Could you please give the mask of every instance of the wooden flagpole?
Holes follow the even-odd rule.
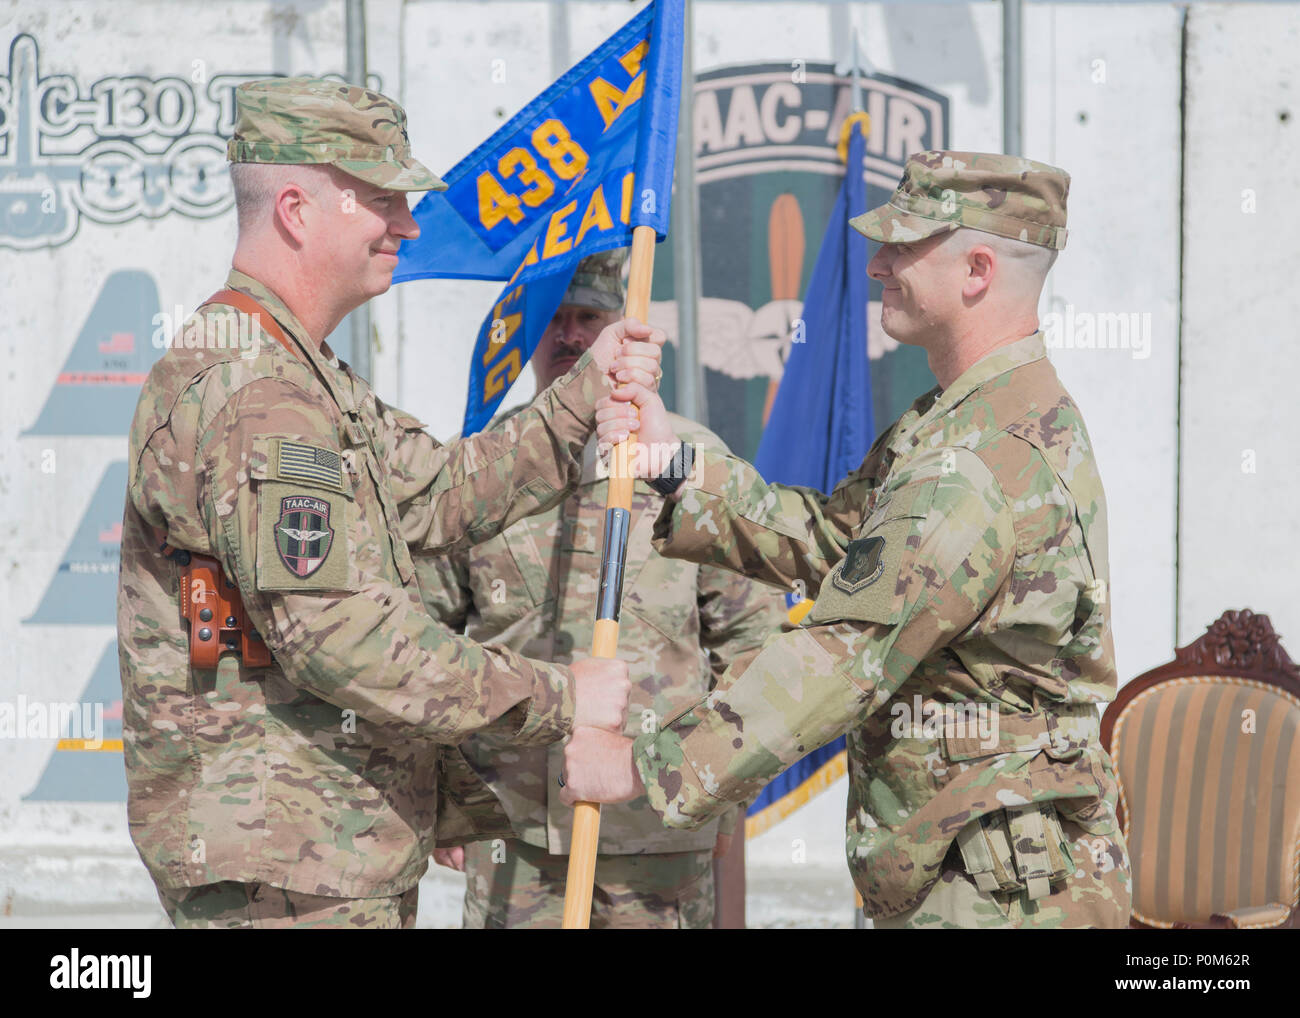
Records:
[[[592,657],[609,659],[616,658],[619,630],[619,615],[627,539],[630,531],[633,479],[630,466],[637,439],[635,433],[613,450],[610,462],[599,597],[592,647]],[[565,930],[589,928],[600,821],[600,804],[579,801],[575,805],[562,926]],[[636,226],[633,232],[625,315],[647,323],[656,234],[653,226]]]

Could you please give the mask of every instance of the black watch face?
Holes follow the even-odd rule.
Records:
[[[671,495],[684,483],[693,466],[694,460],[694,448],[684,443],[680,443],[678,448],[660,475],[651,482],[651,486],[664,495]]]
[[[684,483],[685,477],[674,477],[670,476],[666,477],[662,475],[650,481],[650,486],[659,493],[665,496],[672,495]]]

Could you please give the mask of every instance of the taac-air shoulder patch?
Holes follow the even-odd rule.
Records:
[[[261,590],[342,590],[347,588],[349,559],[347,545],[348,499],[340,493],[311,489],[299,483],[263,481],[259,494],[259,511],[257,565],[257,587]]]
[[[258,486],[257,588],[261,590],[347,590],[349,560],[347,531],[350,503],[343,486],[341,454],[331,449],[277,437],[255,439],[251,473]]]
[[[326,561],[333,543],[335,531],[330,522],[331,507],[328,501],[308,495],[290,495],[280,499],[280,518],[275,528],[277,550],[281,560],[294,575],[304,579],[316,573]]]

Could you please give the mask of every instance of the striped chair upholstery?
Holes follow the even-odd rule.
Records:
[[[1274,927],[1297,924],[1300,908],[1300,675],[1281,647],[1266,616],[1245,612],[1226,612],[1199,641],[1177,651],[1175,661],[1133,680],[1123,688],[1103,719],[1103,735],[1112,756],[1119,786],[1121,815],[1133,868],[1133,924],[1161,928],[1199,926]]]

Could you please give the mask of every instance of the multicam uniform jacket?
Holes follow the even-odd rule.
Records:
[[[429,613],[478,642],[505,646],[536,659],[566,663],[590,655],[598,590],[608,482],[598,476],[594,441],[588,445],[582,480],[576,492],[558,506],[520,521],[498,536],[446,556],[416,556],[417,568]],[[651,531],[664,499],[644,482],[635,483],[624,580],[618,656],[628,662],[633,685],[626,733],[635,736],[651,730],[704,695],[735,659],[758,648],[784,621],[783,593],[722,569],[662,557],[651,549]],[[467,739],[460,749],[504,804],[517,838],[554,854],[569,853],[573,809],[559,800],[562,747],[509,745],[493,733]],[[692,831],[668,830],[644,797],[602,810],[599,850],[603,854],[675,853],[712,850],[719,827],[713,820]],[[672,415],[680,439],[725,454],[725,445],[703,426]],[[724,831],[730,833],[742,812],[733,808],[722,817]]]
[[[555,503],[576,482],[604,378],[589,356],[508,425],[487,435],[441,447],[414,419],[388,407],[326,349],[316,349],[295,317],[269,289],[236,270],[226,284],[258,300],[292,338],[293,353],[262,332],[248,350],[224,342],[217,329],[229,310],[212,304],[199,312],[204,329],[182,338],[155,365],[144,387],[130,436],[130,468],[123,532],[118,621],[130,832],[158,886],[196,886],[225,880],[259,882],[308,893],[354,897],[391,895],[411,887],[427,866],[440,783],[439,747],[484,730],[538,745],[562,738],[571,728],[573,704],[569,669],[524,659],[507,647],[483,648],[434,622],[423,608],[408,543],[427,553],[487,538],[526,515]],[[248,668],[237,654],[223,654],[216,670],[190,667],[188,622],[181,618],[180,561],[185,551],[213,555],[240,590],[248,616],[275,656],[270,668]],[[164,540],[182,554],[170,557],[159,551]]]
[[[673,826],[693,826],[755,791],[796,759],[842,734],[848,734],[850,784],[846,839],[848,861],[869,916],[893,916],[917,905],[936,879],[953,842],[972,820],[1006,811],[1018,868],[1045,877],[1047,856],[1064,850],[1069,871],[1083,863],[1105,886],[1098,924],[1127,921],[1127,858],[1115,818],[1115,786],[1110,762],[1099,742],[1098,703],[1112,699],[1117,685],[1109,621],[1105,498],[1080,411],[1060,384],[1037,333],[987,355],[947,388],[924,395],[876,442],[863,464],[827,497],[807,489],[769,485],[740,460],[704,452],[680,506],[668,504],[656,524],[655,545],[666,554],[719,565],[792,588],[798,580],[820,593],[802,627],[772,639],[743,671],[735,671],[695,708],[634,743],[633,755],[653,806]],[[1073,844],[1052,845],[1037,826],[1017,827],[1037,816],[1079,833]],[[1026,831],[1039,834],[1033,851],[1015,842]],[[1028,804],[1052,802],[1055,815]]]

